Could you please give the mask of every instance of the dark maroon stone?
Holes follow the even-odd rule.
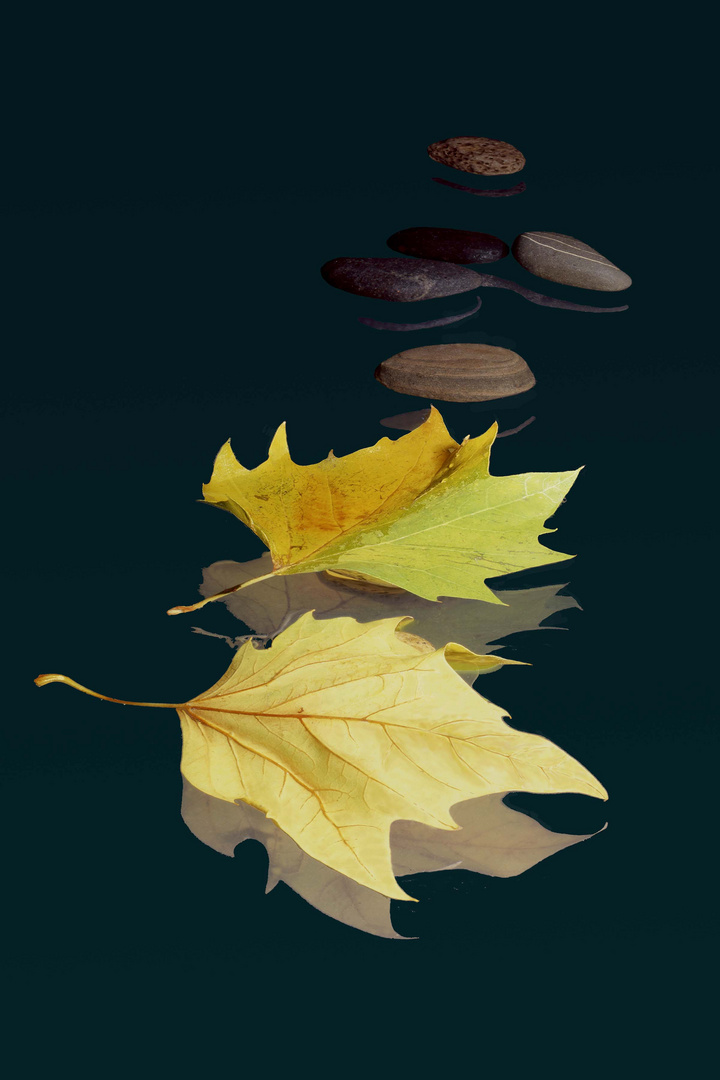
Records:
[[[397,232],[387,239],[388,247],[403,254],[429,259],[458,263],[485,263],[497,261],[507,256],[510,249],[504,241],[494,235],[480,232],[447,228],[425,227],[414,227]]]
[[[463,293],[477,287],[480,283],[480,276],[473,270],[446,262],[426,259],[342,257],[327,262],[321,269],[322,277],[332,286],[358,295],[395,302],[411,302]]]

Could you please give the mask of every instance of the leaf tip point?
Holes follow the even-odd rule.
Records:
[[[232,444],[231,437],[228,437],[221,446],[217,453],[216,458],[216,462],[218,458],[220,458],[223,453],[228,453],[234,456],[234,453],[232,449]]]
[[[287,433],[286,420],[279,424],[271,441],[268,451],[268,460],[279,457],[289,456],[289,449],[287,437]]]

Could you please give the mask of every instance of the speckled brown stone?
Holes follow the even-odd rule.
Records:
[[[479,286],[481,279],[476,272],[467,268],[445,262],[427,259],[342,257],[331,260],[321,268],[322,277],[332,286],[358,295],[396,302],[412,302],[466,292]]]
[[[414,227],[396,232],[386,242],[391,249],[412,256],[456,263],[487,263],[497,261],[507,256],[510,249],[506,243],[492,234],[447,228],[423,227]]]
[[[442,164],[464,172],[483,175],[502,175],[516,173],[524,167],[525,159],[522,153],[509,143],[483,137],[461,136],[451,138],[431,144],[428,148],[428,154],[434,160]]]
[[[512,247],[513,254],[521,266],[537,276],[558,283],[602,291],[620,291],[630,287],[632,279],[611,262],[588,245],[570,236],[549,232],[528,232],[517,236]]]
[[[399,393],[431,399],[459,402],[496,400],[522,393],[532,388],[536,380],[525,361],[516,353],[507,349],[476,343],[451,343],[420,347],[403,351],[387,359],[376,369],[375,376],[383,385]]]

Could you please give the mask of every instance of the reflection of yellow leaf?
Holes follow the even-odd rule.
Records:
[[[185,823],[203,843],[230,857],[238,845],[249,838],[264,844],[268,857],[267,893],[282,880],[309,903],[332,918],[366,932],[385,937],[399,938],[391,923],[389,899],[308,856],[299,846],[259,811],[246,804],[232,804],[203,793],[184,780],[182,814]],[[463,802],[452,808],[452,817],[462,827],[455,831],[435,829],[407,821],[397,821],[391,826],[390,838],[393,873],[397,876],[453,868],[506,878],[519,874],[559,851],[593,836],[553,833],[531,818],[508,807],[501,793]]]
[[[560,585],[540,586],[528,589],[493,590],[502,604],[490,604],[458,598],[447,598],[438,604],[404,592],[360,591],[321,574],[270,577],[247,589],[232,592],[224,598],[228,610],[257,635],[273,637],[307,611],[313,610],[317,619],[343,615],[365,622],[387,617],[412,616],[414,632],[439,647],[448,641],[460,641],[475,653],[485,654],[500,648],[492,643],[516,633],[540,629],[544,621],[557,612],[579,606],[573,596],[559,595]],[[268,553],[259,558],[243,564],[227,560],[215,563],[203,571],[202,596],[209,596],[266,575],[273,567]]]
[[[261,812],[245,803],[234,804],[214,798],[194,787],[185,779],[183,785],[182,816],[187,826],[199,840],[221,853],[232,857],[237,846],[249,838],[262,843],[268,855],[268,873],[266,892],[270,892],[281,880],[311,905],[337,921],[375,935],[390,938],[402,937],[393,930],[390,915],[390,899],[358,883],[306,854],[291,838]]]
[[[464,869],[490,876],[507,878],[518,875],[555,853],[596,834],[573,835],[552,832],[530,817],[507,806],[502,799],[507,792],[466,801],[453,807],[452,814],[460,829],[449,833],[407,821],[396,822],[392,827],[391,838],[394,870],[397,876],[448,869]]]
[[[249,642],[236,653],[227,673],[207,692],[177,707],[183,734],[182,772],[195,787],[229,802],[244,800],[267,814],[310,855],[367,887],[391,897],[407,898],[395,881],[390,860],[389,831],[392,821],[406,819],[445,829],[456,828],[449,807],[460,801],[502,791],[573,792],[606,798],[603,788],[584,767],[544,738],[514,730],[504,723],[502,710],[478,695],[451,668],[454,663],[488,671],[511,661],[476,655],[454,643],[428,653],[397,633],[396,619],[360,624],[346,617],[320,622],[307,613],[276,638],[270,649],[258,650]],[[40,676],[37,682],[72,681],[63,676]]]
[[[458,596],[500,603],[484,580],[571,557],[540,545],[538,536],[549,531],[543,524],[557,509],[578,473],[530,473],[495,478],[489,474],[489,452],[497,433],[496,423],[484,435],[456,444],[447,433],[439,413],[434,408],[424,425],[393,442],[385,437],[374,446],[338,459],[331,455],[316,465],[300,466],[291,460],[282,426],[273,441],[267,461],[251,471],[240,466],[227,443],[218,456],[210,483],[204,486],[204,500],[232,512],[257,533],[271,550],[275,576],[330,570],[357,575],[394,586],[434,601],[440,596]],[[197,604],[170,609],[172,614],[197,609],[216,597],[209,597]]]

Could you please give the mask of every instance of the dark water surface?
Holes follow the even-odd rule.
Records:
[[[709,217],[703,187],[714,179],[706,159],[689,171],[657,151],[673,102],[557,96],[552,117],[509,90],[497,108],[447,93],[387,109],[377,85],[339,105],[335,88],[313,81],[280,96],[243,97],[232,81],[195,115],[190,73],[181,94],[86,96],[63,128],[50,93],[3,200],[0,225],[6,268],[5,533],[19,544],[7,559],[6,612],[11,660],[5,674],[5,834],[13,915],[5,950],[16,985],[52,987],[52,1000],[112,992],[127,1002],[148,993],[226,994],[229,985],[293,1011],[305,985],[337,996],[348,981],[385,1001],[387,993],[467,998],[500,979],[515,1009],[589,986],[613,1000],[637,987],[638,1000],[702,967],[713,939],[707,827],[716,735],[700,657],[715,620],[706,597],[715,560],[714,483],[700,479],[714,452],[715,377],[702,237]],[[416,940],[388,941],[332,921],[281,884],[265,897],[266,854],[250,841],[230,860],[200,843],[181,820],[180,734],[174,713],[110,706],[57,686],[35,689],[37,673],[58,670],[111,695],[137,700],[183,701],[216,682],[231,658],[223,641],[191,633],[192,624],[230,637],[247,631],[218,603],[191,617],[167,618],[169,605],[194,602],[202,568],[219,559],[249,560],[263,554],[262,542],[231,517],[196,502],[225,439],[248,468],[263,461],[276,425],[286,419],[292,455],[303,464],[354,451],[388,434],[380,419],[427,405],[426,400],[395,395],[372,378],[376,364],[400,349],[444,341],[484,341],[518,350],[538,377],[532,395],[492,405],[438,404],[454,437],[536,421],[495,446],[495,473],[585,468],[557,517],[551,545],[578,558],[507,582],[517,588],[559,584],[580,603],[550,620],[565,630],[515,635],[503,654],[533,664],[484,676],[481,691],[508,710],[519,729],[541,733],[579,759],[611,793],[606,808],[579,797],[516,801],[558,832],[607,831],[507,880],[454,870],[411,878],[418,905],[392,904],[395,929]],[[576,236],[600,250],[635,279],[624,294],[590,293],[534,279],[510,259],[482,268],[552,295],[593,303],[630,303],[627,313],[603,316],[539,308],[508,292],[482,289],[483,308],[469,322],[420,333],[394,334],[360,326],[357,316],[420,321],[467,309],[474,295],[396,306],[340,293],[322,282],[318,267],[336,255],[386,255],[385,237],[416,224],[478,229],[511,241],[521,230],[546,229]],[[466,132],[506,138],[526,153],[525,194],[483,201],[430,182],[440,168],[424,154],[428,142]]]

